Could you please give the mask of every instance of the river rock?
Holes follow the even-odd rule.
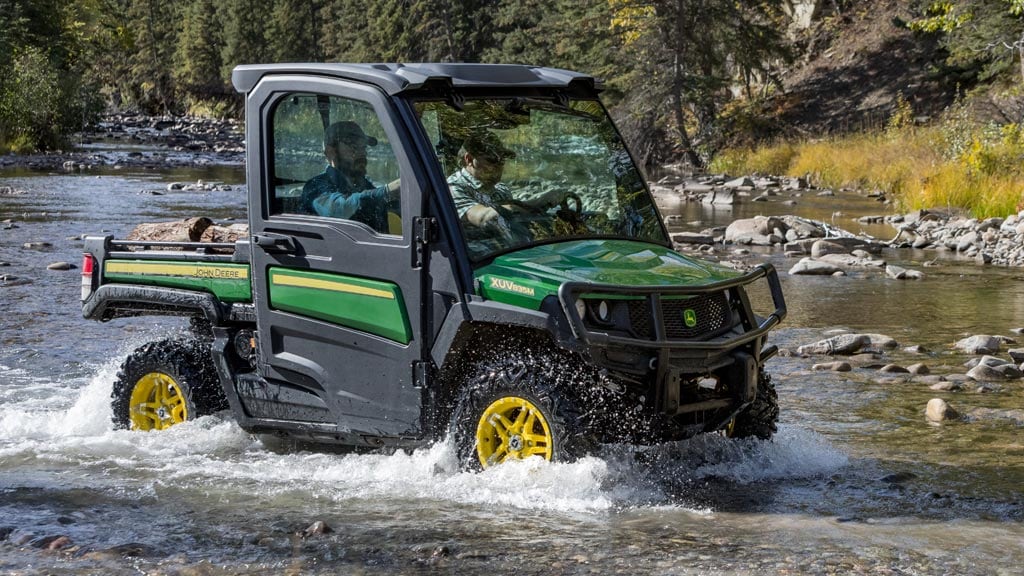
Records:
[[[997,367],[1010,363],[1006,360],[995,356],[985,355],[979,358],[973,358],[967,361],[964,365],[966,368],[971,369],[977,366],[982,365],[990,367]]]
[[[903,351],[910,353],[919,354],[926,354],[931,351],[925,347],[921,345],[912,345],[903,349]]]
[[[53,247],[52,243],[48,242],[36,241],[38,242],[29,242],[23,244],[23,248],[27,249],[38,250],[43,250]]]
[[[785,234],[786,226],[781,219],[774,217],[757,216],[753,218],[735,220],[728,226],[725,232],[725,241],[740,244],[749,244],[769,246],[780,243]]]
[[[726,182],[723,186],[727,188],[737,189],[738,188],[746,188],[751,189],[755,187],[755,183],[751,179],[747,177],[740,177],[733,180]]]
[[[871,341],[868,336],[862,335],[845,334],[836,336],[807,345],[801,346],[797,349],[798,354],[841,355],[849,355],[854,354],[869,346]]]
[[[812,366],[812,370],[819,371],[848,372],[852,370],[851,364],[847,362],[836,361],[832,362],[815,364]]]
[[[907,367],[908,372],[912,374],[922,376],[930,374],[930,370],[926,364],[920,363],[916,363]]]
[[[720,189],[715,189],[705,194],[700,200],[703,204],[720,205],[732,205],[736,202],[735,193],[733,190]]]
[[[979,382],[984,382],[996,380],[1018,379],[1022,376],[1020,371],[1014,364],[1005,364],[995,367],[983,364],[978,365],[967,372],[967,376],[972,379]]]
[[[997,337],[989,335],[977,335],[962,339],[955,343],[954,348],[960,351],[970,354],[994,354],[999,352],[1000,348],[1000,341]]]
[[[932,422],[941,422],[959,419],[959,413],[944,400],[939,398],[933,398],[928,403],[926,409],[926,418]]]
[[[919,271],[906,269],[898,266],[890,265],[886,265],[885,270],[886,276],[892,279],[903,280],[922,279],[925,275]]]
[[[689,244],[710,245],[714,243],[714,237],[706,234],[689,232],[683,232],[671,235],[673,242],[684,244]]]
[[[837,243],[831,242],[827,240],[817,240],[812,244],[811,251],[811,258],[819,258],[827,254],[845,254],[848,252],[845,247]]]
[[[76,267],[70,263],[64,262],[55,262],[48,265],[46,269],[53,270],[64,271],[73,269]]]
[[[318,520],[314,522],[301,532],[302,536],[307,538],[312,536],[325,534],[333,532],[333,529],[323,521]]]
[[[963,389],[962,384],[956,382],[946,381],[942,381],[929,386],[930,389],[936,391],[959,391]]]
[[[908,369],[904,367],[900,366],[896,364],[887,364],[878,370],[883,373],[894,374],[908,374],[910,373]]]
[[[200,241],[204,242],[221,243],[233,243],[248,236],[248,224],[236,223],[228,226],[214,225],[210,226],[203,231]]]
[[[1024,363],[1024,348],[1015,348],[1007,351],[1013,362],[1020,364],[1020,363]]]
[[[898,344],[896,340],[884,334],[870,333],[868,334],[863,334],[870,339],[870,344],[872,347],[884,349],[894,349],[898,347]]]
[[[842,269],[832,264],[809,258],[803,258],[789,270],[789,275],[832,275],[838,272],[842,272]]]

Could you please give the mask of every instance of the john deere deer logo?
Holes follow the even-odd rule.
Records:
[[[684,322],[687,327],[692,328],[697,325],[697,316],[695,310],[691,309],[685,309],[683,315]]]

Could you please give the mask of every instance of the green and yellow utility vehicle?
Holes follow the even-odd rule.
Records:
[[[644,180],[598,97],[602,84],[590,76],[562,70],[512,65],[438,64],[383,65],[291,64],[239,66],[232,75],[235,88],[245,95],[249,237],[234,243],[135,242],[89,236],[84,257],[82,296],[84,317],[103,321],[138,315],[174,315],[192,318],[190,336],[146,344],[125,359],[111,393],[115,426],[154,431],[227,408],[246,431],[352,446],[414,448],[452,436],[462,466],[481,469],[514,457],[569,461],[607,442],[661,443],[719,430],[736,437],[771,437],[778,418],[777,396],[763,365],[777,350],[765,338],[787,313],[776,272],[768,263],[744,273],[676,253]],[[325,135],[339,121],[361,139],[346,144],[365,150],[365,178],[374,185],[398,181],[383,224],[351,214],[326,217],[310,206],[307,183],[325,171]],[[464,168],[468,138],[500,142],[503,186],[513,197],[495,196],[499,217],[477,227],[460,214],[448,182]],[[755,315],[747,289],[755,282],[765,287],[771,313]],[[537,198],[562,199],[546,208]]]

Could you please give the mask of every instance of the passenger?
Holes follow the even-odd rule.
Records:
[[[400,197],[400,181],[397,179],[385,185],[377,186],[366,177],[367,147],[377,145],[377,139],[364,133],[357,123],[350,121],[340,121],[329,125],[324,134],[324,151],[328,164],[324,172],[312,178],[304,185],[301,198],[301,208],[303,212],[323,216],[355,220],[366,224],[379,232],[389,233],[388,217],[389,207],[398,206]]]

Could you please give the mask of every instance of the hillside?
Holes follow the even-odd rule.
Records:
[[[937,77],[934,72],[942,58],[933,41],[912,33],[904,23],[921,15],[920,3],[907,0],[864,0],[839,13],[830,8],[816,19],[810,28],[801,33],[798,42],[802,55],[783,77],[784,92],[774,99],[771,112],[791,135],[816,136],[825,134],[844,133],[883,125],[892,112],[898,95],[902,94],[919,119],[934,117],[954,101],[957,89]]]

